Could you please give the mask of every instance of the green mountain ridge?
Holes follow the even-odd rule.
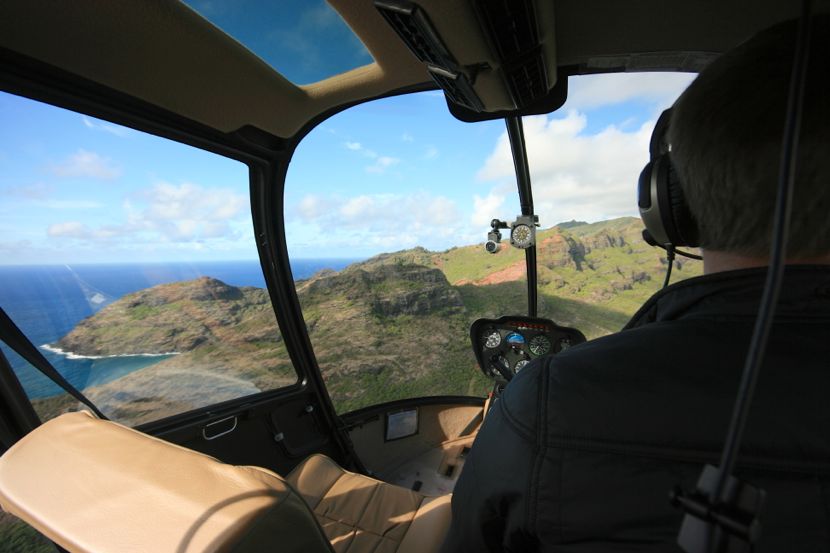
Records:
[[[382,254],[339,271],[325,270],[295,284],[315,354],[330,393],[340,412],[405,397],[451,394],[484,395],[491,383],[478,372],[469,342],[469,326],[476,318],[526,313],[525,253],[508,246],[494,256],[477,244],[435,253],[421,248]],[[249,287],[233,287],[207,276],[195,280],[162,285],[127,295],[83,321],[54,345],[66,351],[89,356],[178,352],[178,354],[110,382],[85,389],[85,393],[114,419],[133,424],[294,383],[297,379],[280,336],[267,290]],[[639,219],[625,218],[598,223],[560,226],[538,231],[539,314],[564,325],[580,328],[590,339],[618,330],[642,302],[659,288],[666,265],[659,252],[641,241]],[[41,412],[60,412],[73,404],[63,397],[38,400]],[[681,279],[699,273],[700,266],[683,260],[675,273]]]
[[[664,251],[647,245],[641,238],[642,222],[635,217],[623,217],[594,223],[571,221],[537,232],[537,267],[540,295],[547,295],[552,299],[572,299],[602,306],[629,316],[661,286],[667,266]],[[475,284],[482,285],[525,280],[525,252],[505,245],[497,254],[487,254],[481,245],[463,246],[439,252],[418,248],[379,255],[356,265],[361,266],[406,262],[439,268],[453,285]],[[675,260],[674,281],[702,274],[700,262],[680,258]],[[618,330],[618,326],[612,324],[594,336]],[[557,312],[549,312],[546,316],[557,319]]]

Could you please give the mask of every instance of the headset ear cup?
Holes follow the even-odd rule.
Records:
[[[665,247],[671,244],[672,239],[670,230],[666,226],[665,218],[670,217],[670,208],[666,199],[665,186],[660,183],[664,175],[662,156],[658,155],[656,159],[648,163],[641,172],[638,185],[638,205],[641,218],[655,245],[659,245]]]
[[[656,245],[667,247],[689,246],[694,247],[699,245],[698,227],[688,207],[679,178],[670,158],[670,147],[666,140],[666,132],[670,123],[672,109],[669,108],[662,113],[657,122],[651,138],[649,150],[651,159],[641,172],[638,183],[638,208],[648,234]]]
[[[665,171],[665,185],[670,208],[671,221],[666,226],[670,237],[674,246],[682,246],[695,247],[699,245],[699,236],[697,224],[686,201],[684,192],[675,168],[671,162],[670,156],[666,154],[665,159],[666,164]]]

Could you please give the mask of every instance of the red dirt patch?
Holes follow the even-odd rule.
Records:
[[[519,261],[499,271],[497,271],[483,278],[473,282],[474,285],[488,285],[519,280],[526,277],[526,263],[523,261]]]

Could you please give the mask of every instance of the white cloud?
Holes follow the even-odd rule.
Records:
[[[331,209],[335,207],[330,200],[318,195],[307,195],[301,199],[297,207],[297,210],[302,218],[308,220],[312,220],[321,217]]]
[[[648,145],[654,121],[647,121],[638,128],[628,131],[612,125],[595,134],[586,134],[587,116],[572,110],[563,118],[553,119],[543,116],[524,118],[524,126],[533,186],[534,204],[542,226],[548,226],[564,220],[577,219],[593,221],[637,213],[635,199],[637,178],[648,158]],[[496,181],[515,178],[509,143],[505,132],[479,172],[478,178],[485,181]]]
[[[583,110],[635,100],[645,101],[659,105],[661,110],[671,105],[697,75],[689,73],[656,73],[620,73],[596,75],[587,75],[570,78],[568,84],[568,100],[563,108],[567,110],[574,109]]]
[[[102,131],[121,137],[126,137],[132,132],[131,129],[117,125],[112,124],[93,119],[86,116],[82,116],[82,119],[85,126],[90,129]]]
[[[208,189],[192,183],[175,185],[161,181],[143,193],[143,199],[146,203],[146,208],[137,211],[128,204],[128,221],[131,226],[160,233],[168,239],[175,241],[186,241],[201,238],[215,238],[230,233],[228,221],[240,215],[247,204],[247,198],[229,189],[215,188]]]
[[[68,222],[58,223],[50,225],[47,230],[48,236],[53,237],[80,238],[81,239],[91,237],[93,233],[87,226],[77,221],[70,221]]]
[[[404,132],[401,137],[402,142],[406,142],[410,143],[414,142],[414,137],[408,132]]]
[[[359,152],[364,157],[374,160],[373,163],[365,167],[366,172],[374,174],[383,174],[388,169],[401,162],[400,158],[379,154],[373,150],[367,148],[360,142],[348,141],[343,144],[347,149],[355,152]]]
[[[471,217],[472,224],[476,227],[488,227],[493,218],[501,218],[507,215],[503,213],[506,196],[493,191],[483,198],[476,194],[473,199],[473,213]]]
[[[209,239],[232,239],[236,237],[230,223],[246,214],[247,197],[229,189],[217,188],[206,188],[190,183],[176,185],[164,182],[160,182],[138,194],[131,200],[125,200],[123,207],[126,214],[125,224],[107,225],[91,228],[77,221],[70,221],[50,225],[47,230],[48,236],[58,238],[71,238],[95,241],[109,241],[122,238],[135,241],[140,237],[150,243],[166,242],[179,243],[193,243]]]
[[[321,230],[312,240],[324,240],[316,246],[335,247],[339,245],[353,249],[356,243],[366,246],[378,247],[385,251],[416,246],[439,247],[451,236],[455,241],[470,231],[455,202],[449,198],[423,191],[408,194],[368,194],[349,197],[340,196],[324,198],[318,195],[309,195],[302,198],[294,211],[297,215],[294,224],[289,225],[289,234],[294,229],[303,228],[303,236],[288,241],[296,246],[299,240],[309,240],[308,225]],[[304,247],[313,247],[309,243]]]
[[[367,172],[377,174],[381,174],[391,167],[398,164],[401,160],[398,158],[387,156],[379,156],[372,165],[367,166],[366,169]]]
[[[429,146],[428,146],[424,154],[424,159],[429,160],[437,158],[439,155],[439,150],[435,147],[431,145]]]
[[[121,169],[109,159],[105,158],[94,152],[88,151],[80,148],[75,154],[73,154],[60,163],[51,167],[51,171],[56,175],[60,177],[87,177],[106,180],[110,180],[116,178],[121,175]]]

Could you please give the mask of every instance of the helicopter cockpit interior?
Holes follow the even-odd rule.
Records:
[[[0,424],[0,552],[229,551],[438,552],[451,522],[451,497],[483,422],[506,388],[527,366],[619,330],[654,292],[704,271],[694,247],[678,250],[648,222],[665,199],[636,181],[644,165],[655,157],[665,112],[706,65],[759,31],[804,14],[799,3],[576,0],[352,0],[253,2],[190,0],[39,2],[11,0],[0,8]],[[677,527],[685,513],[727,528],[734,520],[680,493]]]

